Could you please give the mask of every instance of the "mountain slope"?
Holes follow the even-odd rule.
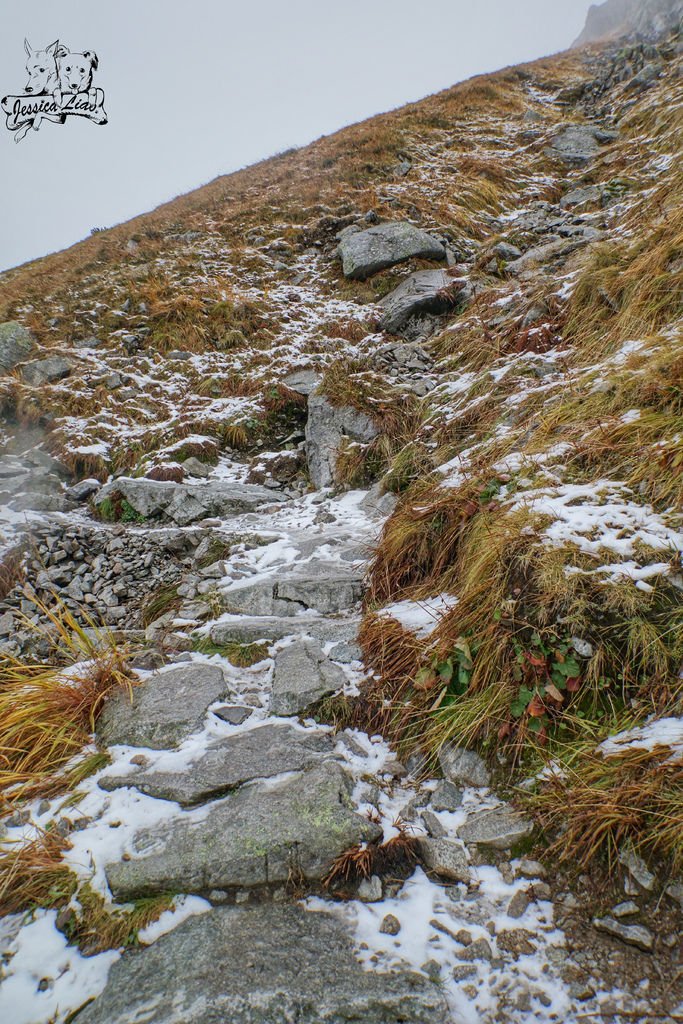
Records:
[[[683,17],[683,3],[679,0],[607,0],[603,3],[591,6],[584,29],[574,44],[575,47],[620,36],[635,35],[647,38],[656,38],[676,28]]]

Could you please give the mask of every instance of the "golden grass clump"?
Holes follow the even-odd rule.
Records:
[[[562,862],[570,861],[577,868],[584,868],[598,857],[613,868],[620,851],[630,844],[645,857],[656,857],[667,864],[672,875],[683,869],[683,776],[680,759],[672,759],[669,748],[631,749],[610,757],[585,745],[555,755],[556,770],[539,784],[535,793],[522,796],[522,801],[531,808],[551,839],[548,854]]]
[[[129,693],[136,680],[125,664],[125,652],[108,636],[82,626],[71,612],[62,605],[51,609],[34,598],[37,609],[51,625],[50,634],[58,660],[78,661],[72,669],[61,669],[56,665],[26,664],[15,658],[5,656],[0,667],[0,807],[23,799],[53,795],[72,785],[83,774],[79,764],[70,764],[90,741],[99,714],[107,697],[111,692],[122,689]],[[100,765],[86,759],[90,770]]]

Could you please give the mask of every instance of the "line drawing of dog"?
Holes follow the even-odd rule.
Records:
[[[62,101],[59,77],[58,62],[61,57],[68,52],[67,48],[60,45],[58,39],[43,49],[34,50],[25,37],[24,44],[27,57],[26,70],[29,79],[24,91],[30,95],[53,95],[56,103],[60,108]],[[38,114],[33,121],[17,131],[15,135],[15,142],[20,142],[31,128],[38,131],[43,120],[43,116]]]
[[[24,44],[27,56],[26,71],[29,77],[25,90],[26,94],[39,95],[53,94],[59,87],[58,59],[63,53],[67,52],[65,47],[60,47],[59,40],[57,40],[42,50],[34,50],[26,38]]]
[[[57,63],[60,90],[63,95],[86,93],[91,94],[93,74],[98,67],[99,61],[95,51],[87,50],[82,53],[77,53],[68,51],[58,54]]]

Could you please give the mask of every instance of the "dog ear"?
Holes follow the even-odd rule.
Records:
[[[97,70],[99,62],[97,55],[94,51],[84,51],[83,56],[90,60],[93,69]]]
[[[54,42],[45,48],[46,53],[50,54],[51,56],[56,57],[59,45],[59,41],[55,40]]]
[[[25,37],[24,44],[25,49],[27,56],[29,56],[30,57],[32,53],[32,49],[30,44],[26,38]]]
[[[63,44],[59,44],[59,45],[55,53],[55,58],[62,58],[68,55],[70,51],[68,47]]]

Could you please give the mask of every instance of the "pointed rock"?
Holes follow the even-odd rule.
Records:
[[[410,275],[393,291],[386,296],[379,304],[383,311],[380,323],[381,329],[394,334],[398,333],[412,316],[423,314],[441,314],[458,306],[463,306],[472,300],[473,291],[467,279],[453,277],[446,269],[419,271]]]

